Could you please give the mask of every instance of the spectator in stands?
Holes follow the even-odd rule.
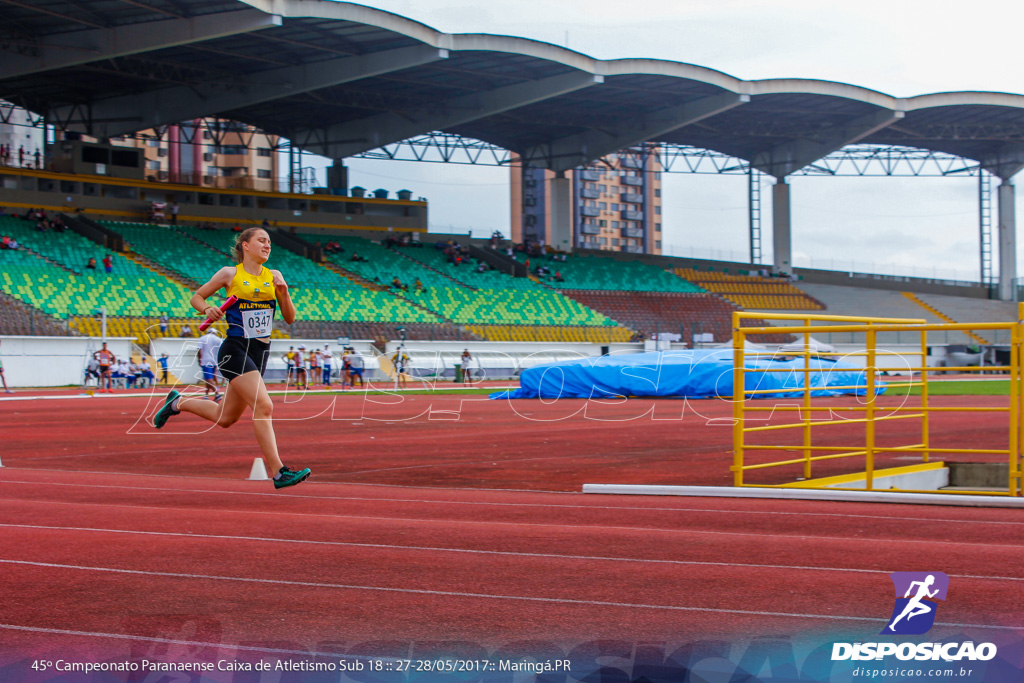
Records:
[[[559,269],[555,274],[554,278],[556,282],[564,282],[564,279]]]
[[[392,281],[391,286],[397,290],[408,291],[408,286],[401,282],[401,281],[396,275]]]
[[[171,224],[177,224],[178,215],[179,211],[179,205],[175,200],[170,206]]]
[[[181,332],[181,336],[190,338],[194,337],[194,333],[190,325],[185,325]]]
[[[0,382],[2,382],[5,393],[9,394],[13,393],[8,387],[4,373],[2,362],[0,359]]]
[[[10,247],[11,237],[8,235],[4,235],[2,238],[2,242],[0,242],[0,249],[9,249]]]
[[[38,169],[42,169],[41,158],[39,149],[37,148],[34,154],[35,168]]]
[[[265,218],[264,218],[261,224],[262,229],[266,230],[264,231],[269,231],[271,226],[270,225],[269,221]]]
[[[158,359],[161,375],[161,382],[166,385],[168,383],[169,371],[168,365],[169,363],[169,356],[165,353]]]
[[[350,260],[354,262],[367,262],[369,261],[365,258],[361,256],[356,252],[354,252]]]
[[[94,257],[90,257],[86,265],[86,269],[92,270],[96,271],[97,267],[96,259]]]
[[[415,282],[414,283],[414,289],[419,292],[421,292],[426,291],[423,284],[419,278],[416,278]]]
[[[168,327],[169,319],[166,314],[162,314],[159,318],[160,331],[162,336],[166,336]],[[93,263],[94,265],[94,258]]]
[[[483,262],[479,262],[477,267],[476,270],[477,273],[483,273],[487,271],[488,269],[487,265]]]
[[[108,254],[104,257],[103,262],[105,272],[109,274],[112,273],[112,269],[113,263],[112,254]]]
[[[12,237],[9,242],[7,248],[11,250],[18,250],[20,246],[16,239],[17,238]]]
[[[238,233],[242,232],[242,228],[237,224],[235,224],[232,228],[232,232]]]
[[[20,146],[18,154],[18,167],[24,167],[24,163],[25,151],[23,146]]]

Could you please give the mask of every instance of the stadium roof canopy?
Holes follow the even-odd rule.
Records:
[[[565,171],[642,141],[667,142],[709,149],[747,160],[762,171],[781,178],[842,147],[855,142],[923,148],[975,159],[990,171],[1006,179],[1024,167],[1024,95],[956,91],[901,99],[845,83],[795,79],[745,81],[705,67],[650,59],[599,60],[550,44],[508,36],[442,33],[410,19],[354,4],[321,0],[0,0],[0,97],[45,115],[48,123],[106,138],[205,116],[228,117],[292,139],[299,147],[339,159],[431,131],[444,131],[501,145],[536,166]]]

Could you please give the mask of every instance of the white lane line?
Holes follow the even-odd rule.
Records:
[[[85,527],[70,527],[0,523],[0,527],[43,530],[87,532],[219,540],[265,542],[396,550],[530,558],[576,560],[590,562],[597,561],[652,564],[741,568],[797,570],[846,573],[889,574],[895,570],[811,566],[721,562],[603,556],[578,555],[551,553],[537,553],[476,549],[334,541],[213,534],[203,534]],[[1018,577],[950,574],[951,577],[970,579],[1008,581],[1024,581],[1024,577]]]
[[[932,523],[988,524],[1018,526],[1024,526],[1024,522],[989,520],[978,520],[908,517],[888,515],[866,515],[835,513],[740,510],[670,507],[612,506],[539,503],[509,503],[485,501],[466,501],[350,496],[321,496],[293,493],[288,493],[287,498],[311,499],[325,501],[354,501],[445,505],[473,505],[495,507],[567,509],[616,511],[699,512],[726,514],[768,515],[810,517],[829,517],[859,519],[873,519],[889,521],[916,521]],[[38,482],[18,480],[0,479],[0,483],[21,484],[33,486],[61,486],[93,489],[100,488],[178,493],[201,493],[223,495],[283,497],[280,493],[271,492],[149,487],[90,484],[80,484],[61,482]],[[539,495],[556,495],[556,492],[535,492]],[[488,489],[487,492],[510,493],[505,491]],[[567,496],[582,495],[573,493],[561,493]],[[515,493],[536,493],[516,490]]]
[[[276,516],[311,517],[335,520],[349,519],[415,525],[445,524],[458,525],[481,525],[489,527],[506,526],[516,529],[521,527],[563,529],[589,531],[614,531],[677,534],[695,534],[715,536],[770,538],[775,542],[782,540],[836,541],[848,545],[855,542],[880,543],[925,544],[929,546],[975,546],[989,550],[995,548],[1013,550],[1024,550],[1024,545],[994,544],[990,542],[942,541],[931,539],[881,538],[873,537],[854,538],[846,536],[834,537],[767,533],[763,530],[748,532],[734,532],[693,529],[557,523],[539,523],[518,521],[449,519],[445,518],[395,517],[368,515],[292,512],[282,510],[221,510],[217,512],[241,513],[247,516],[262,514]],[[166,513],[168,508],[150,506],[124,505],[117,503],[84,503],[60,501],[44,501],[43,505],[84,505],[108,508],[157,510]]]
[[[312,651],[296,650],[236,645],[227,643],[214,643],[125,634],[83,631],[37,627],[9,624],[0,624],[0,629],[15,631],[52,634],[57,635],[116,639],[178,645],[196,646],[239,651],[310,656],[370,658],[362,655],[350,655],[342,653],[327,653]],[[375,656],[371,658],[388,660],[391,658]]]
[[[767,617],[813,619],[836,621],[859,621],[879,623],[877,615],[868,617],[728,609],[673,605],[666,605],[560,598],[402,588],[319,582],[308,582],[287,580],[169,572],[162,572],[38,562],[7,559],[0,559],[0,563],[49,568],[171,578],[263,584],[270,586],[289,586],[315,588],[424,595],[447,597],[528,602],[571,605],[709,613]],[[1006,630],[1022,630],[1024,626],[1013,626],[961,623],[937,623],[936,626]]]

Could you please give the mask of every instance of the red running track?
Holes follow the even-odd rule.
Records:
[[[788,635],[874,640],[893,607],[892,571],[943,571],[951,576],[950,595],[941,608],[935,635],[1021,633],[1024,609],[1024,519],[1016,511],[810,502],[592,496],[572,492],[586,482],[720,484],[729,482],[730,406],[719,402],[643,401],[607,404],[580,402],[487,402],[470,396],[379,398],[277,400],[275,424],[287,462],[314,467],[313,480],[276,494],[267,482],[243,482],[256,451],[247,419],[229,430],[208,430],[190,415],[174,419],[159,433],[139,421],[152,409],[143,398],[104,398],[1,402],[0,557],[6,595],[0,603],[0,666],[11,657],[109,658],[151,653],[167,658],[205,658],[222,645],[283,653],[377,651],[385,655],[436,648],[475,652],[517,647],[531,654],[609,638],[662,643]],[[997,444],[999,417],[974,417],[940,427],[947,444]],[[897,420],[879,431],[882,439],[912,439],[913,429]],[[859,437],[859,426],[841,426],[835,439]]]
[[[274,493],[266,483],[129,475],[105,475],[6,468],[0,471],[0,557],[6,589],[0,619],[6,651],[35,656],[109,653],[154,638],[213,643],[244,643],[306,652],[367,641],[416,642],[469,642],[491,649],[527,639],[566,645],[603,638],[664,642],[790,634],[878,634],[893,605],[890,571],[946,571],[952,586],[933,633],[993,632],[993,626],[1024,630],[1024,519],[1008,510],[719,499],[653,498],[336,485],[310,482],[284,493]]]
[[[731,405],[724,401],[635,400],[625,401],[489,401],[486,397],[466,395],[358,396],[354,395],[275,397],[275,427],[285,464],[311,467],[317,481],[397,485],[579,491],[584,483],[731,485],[732,455]],[[258,452],[248,416],[229,430],[218,429],[189,414],[173,418],[160,432],[145,423],[163,396],[132,395],[88,399],[0,401],[0,424],[5,425],[0,456],[4,464],[47,469],[244,478]],[[960,448],[1005,448],[1008,440],[1006,413],[934,414],[931,443]],[[878,445],[906,445],[920,441],[918,420],[897,420],[877,423]],[[813,438],[818,445],[863,445],[863,424],[816,427]],[[783,483],[801,475],[799,466],[761,470],[748,479],[755,483]],[[863,470],[863,461],[843,460],[816,464],[815,477]],[[1006,400],[995,397],[935,397],[932,405],[997,405]],[[799,429],[758,434],[759,443],[794,443],[800,436]],[[877,456],[876,467],[905,465],[918,459],[912,455],[890,454]],[[856,398],[819,401],[854,419],[863,415],[841,410],[858,404]],[[955,460],[1005,461],[1005,456],[957,455]],[[792,420],[797,414],[772,415],[756,413],[772,424]]]

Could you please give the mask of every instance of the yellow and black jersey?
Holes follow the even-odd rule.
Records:
[[[227,336],[232,337],[261,338],[269,338],[272,331],[273,319],[276,308],[276,291],[271,270],[262,265],[260,275],[254,276],[247,272],[241,263],[235,266],[235,274],[227,289],[227,296],[235,296],[238,300],[225,311],[225,319],[228,324]]]

